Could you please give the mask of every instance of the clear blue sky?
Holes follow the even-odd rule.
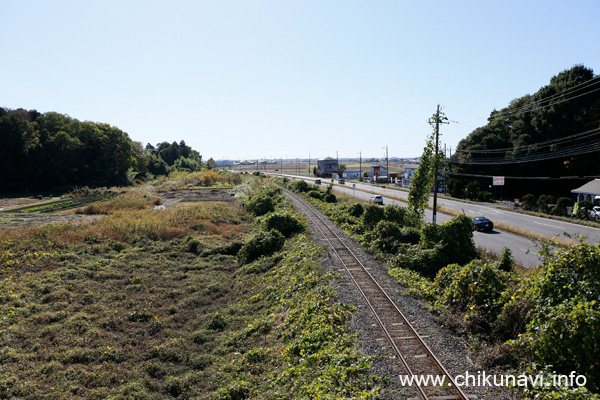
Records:
[[[109,123],[127,132],[133,140],[152,143],[184,140],[206,158],[309,157],[341,156],[381,157],[387,144],[390,156],[409,157],[419,156],[431,127],[426,122],[440,103],[453,124],[442,126],[442,142],[453,148],[476,127],[484,125],[491,110],[505,107],[512,99],[539,90],[553,75],[580,63],[600,74],[599,0],[548,1],[385,1],[324,0],[98,1],[16,1],[0,0],[0,35],[2,42],[0,106],[59,112],[81,120]]]

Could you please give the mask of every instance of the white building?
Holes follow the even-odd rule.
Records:
[[[418,164],[408,164],[404,165],[404,172],[402,178],[402,187],[409,187],[410,185],[411,180],[415,173],[415,172],[419,166]]]
[[[343,179],[357,179],[360,177],[360,173],[361,173],[360,169],[347,169],[342,175]],[[337,174],[333,174],[333,175],[335,179],[339,179],[339,175]]]
[[[577,202],[584,201],[589,201],[595,203],[596,199],[600,197],[600,179],[595,179],[589,182],[582,186],[576,189],[571,190],[571,193],[577,195]]]

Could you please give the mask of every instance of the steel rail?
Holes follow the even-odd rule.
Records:
[[[423,338],[412,326],[410,322],[372,275],[342,240],[312,208],[313,207],[292,192],[286,190],[286,192],[297,200],[302,205],[305,210],[310,212],[305,214],[311,221],[333,250],[361,295],[374,316],[404,368],[410,376],[414,376],[412,369],[376,310],[366,294],[351,272],[346,261],[344,261],[338,250],[316,222],[311,213],[343,247],[340,250],[346,251],[367,276],[371,282],[397,314],[414,337],[423,348],[428,356],[442,373],[449,381],[451,388],[457,393],[457,397],[442,397],[447,399],[451,398],[467,400],[469,398],[456,383],[451,375],[426,343]],[[419,394],[424,400],[437,398],[438,396],[429,397],[420,385],[415,385]]]

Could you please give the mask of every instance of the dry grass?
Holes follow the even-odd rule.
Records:
[[[77,210],[78,213],[87,214],[109,214],[117,212],[148,209],[160,204],[160,198],[149,191],[143,190],[132,190],[119,195],[109,200],[96,202]]]

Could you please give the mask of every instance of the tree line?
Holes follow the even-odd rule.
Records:
[[[201,155],[183,142],[160,143],[155,146],[131,140],[127,133],[109,124],[78,120],[56,112],[41,113],[34,110],[0,108],[0,192],[18,192],[41,191],[57,188],[65,190],[75,186],[113,186],[132,184],[136,179],[145,180],[177,170],[190,171],[216,167],[216,162],[211,158],[203,165]]]
[[[596,162],[600,151],[592,151],[600,142],[600,79],[594,75],[593,70],[581,65],[577,65],[554,76],[549,83],[534,94],[515,99],[504,109],[492,111],[485,126],[476,129],[458,144],[455,154],[450,159],[450,180],[447,187],[455,197],[464,197],[466,186],[469,182],[478,181],[483,189],[492,184],[491,176],[513,176],[530,179],[507,179],[503,189],[505,195],[521,196],[527,193],[562,195],[570,195],[570,190],[590,180],[592,176],[600,176],[600,165]]]

